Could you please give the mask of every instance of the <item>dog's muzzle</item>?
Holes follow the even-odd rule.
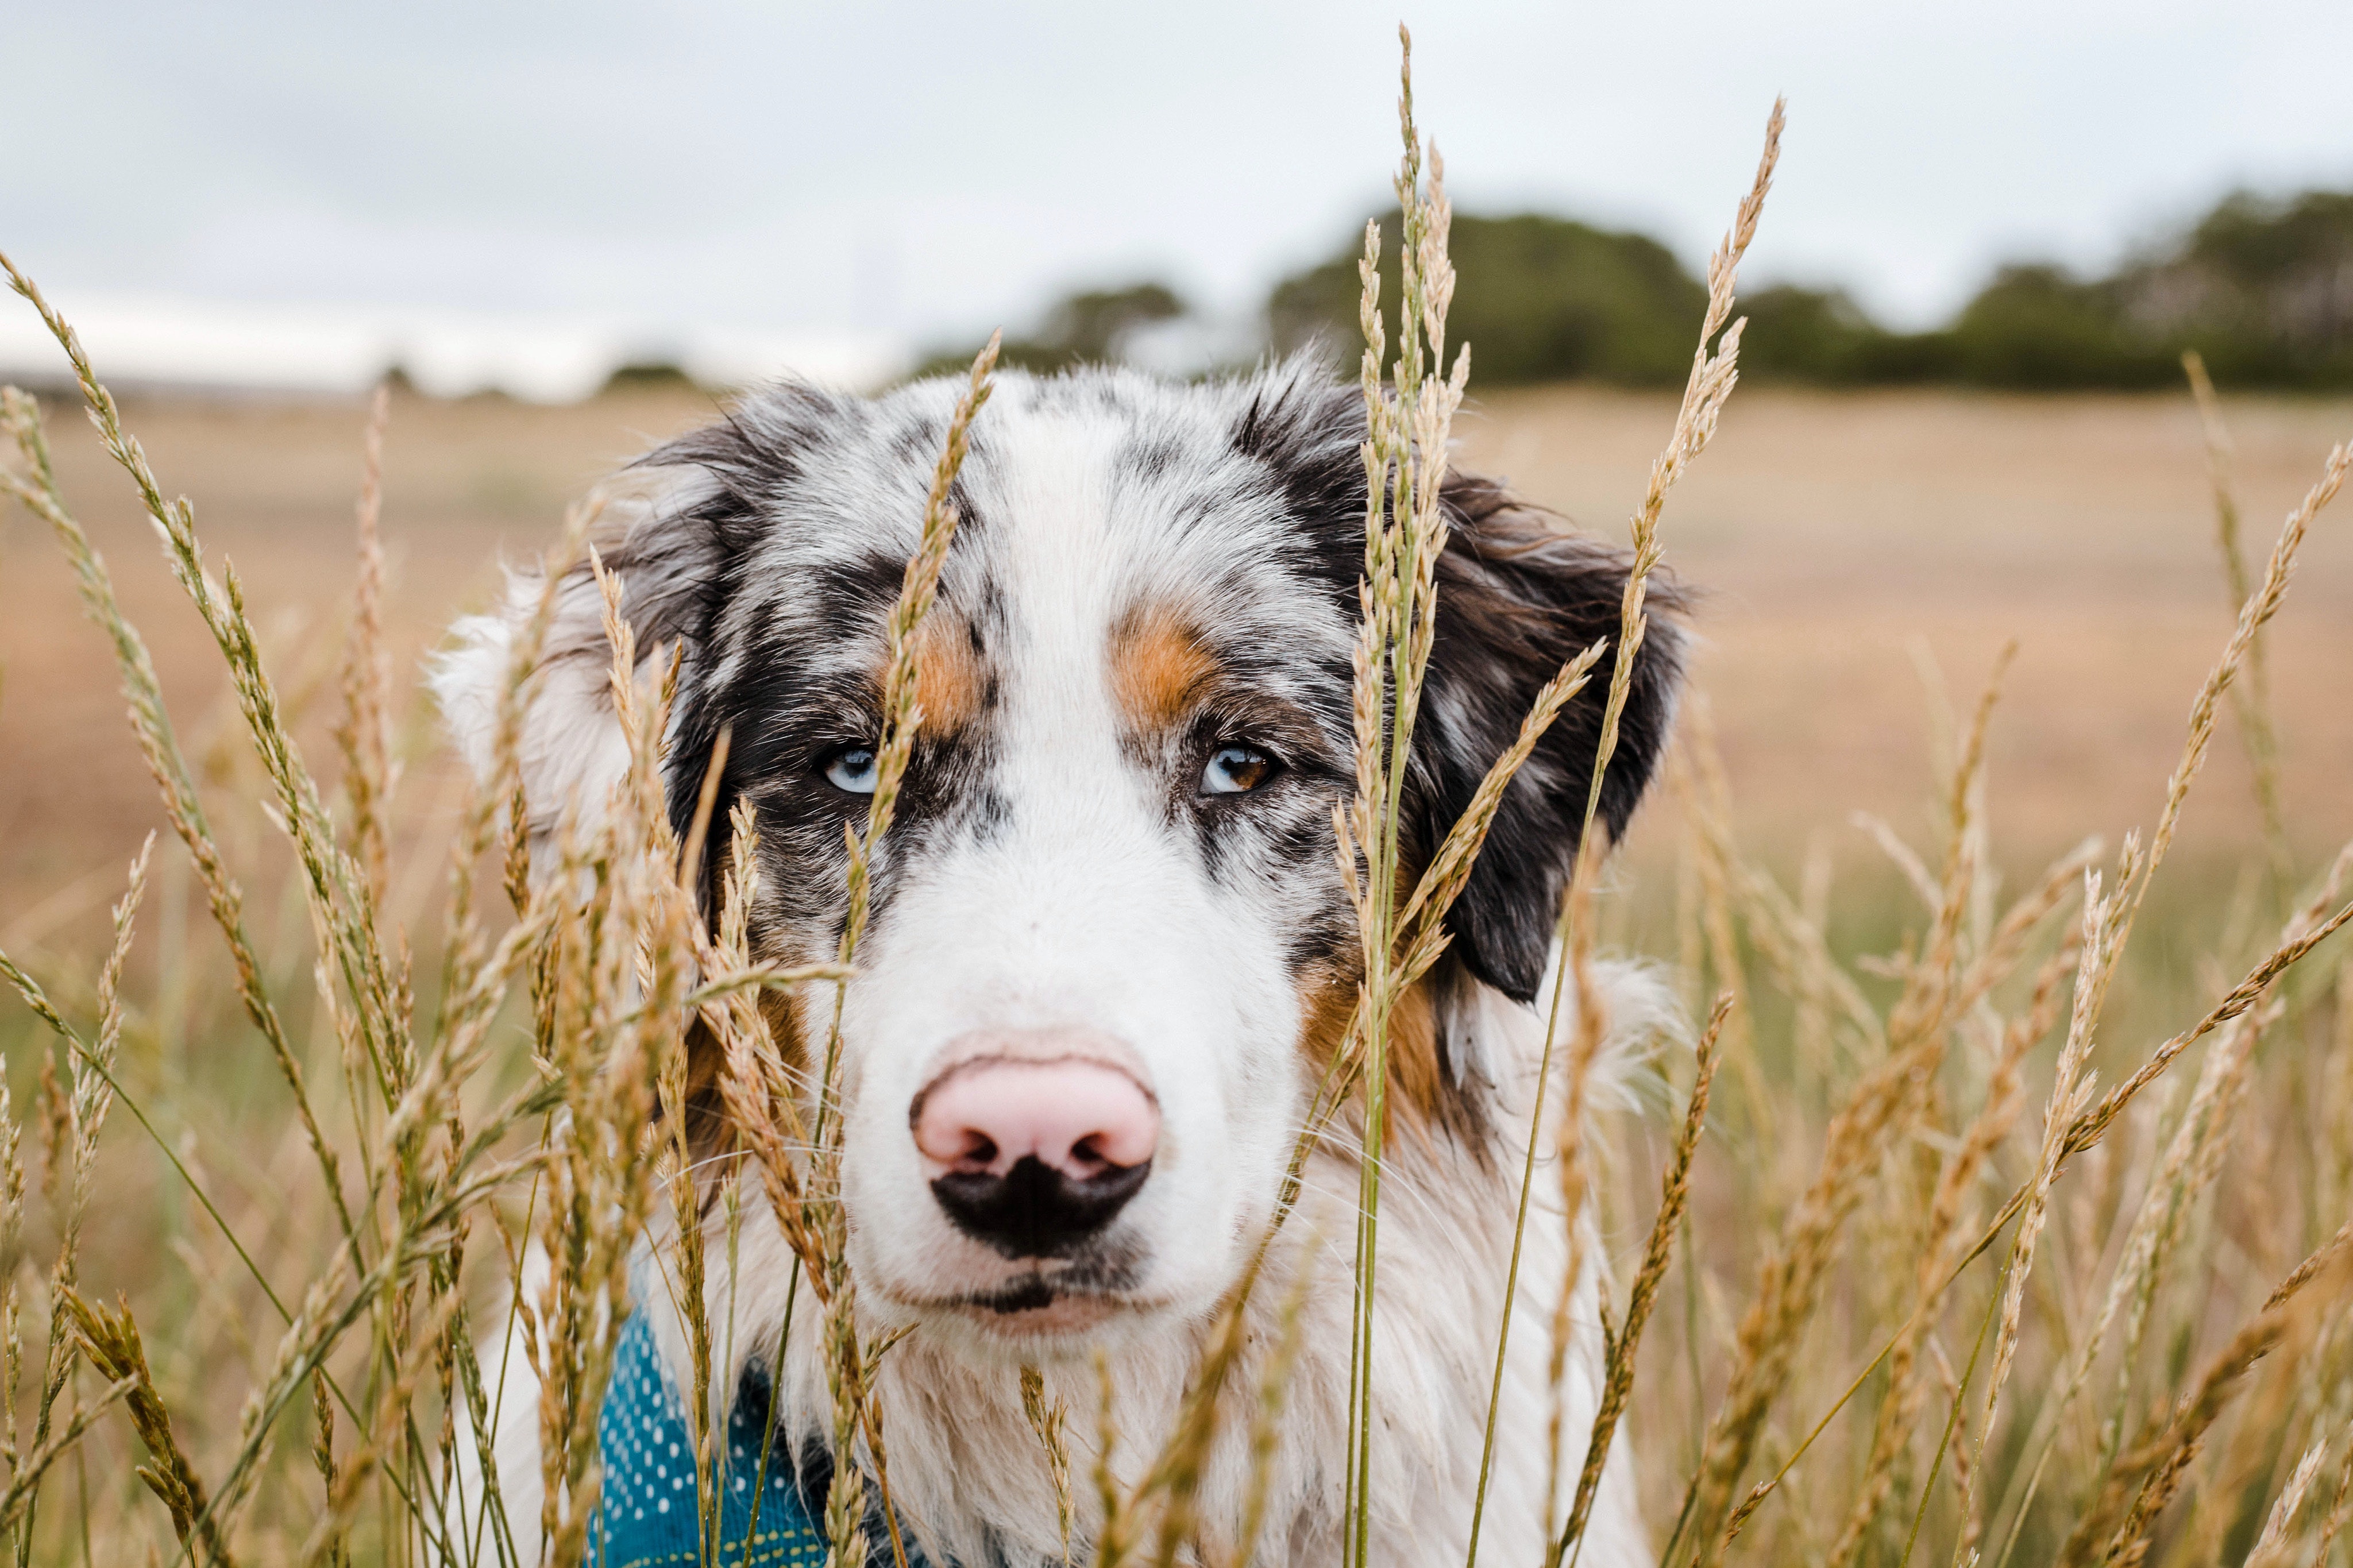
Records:
[[[952,1041],[933,1078],[910,1104],[910,1126],[935,1199],[957,1229],[1010,1259],[1070,1258],[1100,1236],[1147,1180],[1161,1130],[1158,1106],[1132,1053],[1111,1037],[1084,1030],[982,1031]]]

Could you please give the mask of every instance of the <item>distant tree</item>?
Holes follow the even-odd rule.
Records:
[[[1742,295],[1736,314],[1746,318],[1739,361],[1742,375],[1753,379],[1828,384],[1888,384],[1948,380],[1957,373],[1948,333],[1896,334],[1879,325],[1843,289],[1820,289],[1777,284]]]
[[[1050,310],[1036,337],[1010,345],[1018,363],[1032,363],[1034,368],[1059,368],[1060,363],[1111,362],[1121,358],[1124,342],[1140,329],[1174,320],[1187,314],[1187,304],[1169,288],[1158,282],[1142,282],[1121,289],[1081,292],[1066,297]]]
[[[1189,313],[1186,302],[1169,287],[1155,281],[1144,281],[1116,289],[1082,291],[1066,296],[1050,309],[1034,334],[1007,338],[1000,350],[1000,363],[1048,374],[1084,363],[1116,363],[1124,357],[1123,351],[1138,331],[1181,318]],[[980,345],[975,342],[970,348],[929,355],[916,374],[932,375],[968,368]]]
[[[1670,384],[1684,378],[1705,303],[1704,289],[1662,244],[1639,234],[1612,232],[1558,217],[1527,214],[1495,218],[1457,214],[1449,237],[1459,280],[1449,320],[1450,342],[1472,343],[1472,384],[1490,386],[1569,378],[1588,378],[1627,384]],[[1358,343],[1360,228],[1357,241],[1329,260],[1277,284],[1267,309],[1270,335],[1277,350],[1290,351],[1319,339],[1353,366]],[[1382,221],[1383,307],[1392,343],[1398,332],[1398,231],[1394,218]]]
[[[2179,377],[2179,353],[2134,334],[2122,318],[2111,283],[2080,281],[2054,265],[2006,266],[1963,310],[1948,334],[1953,349],[1953,368],[1959,380],[1989,386],[2031,389],[2059,389],[2168,384]]]
[[[2228,196],[2170,248],[2122,268],[2113,283],[2118,314],[2133,333],[2154,342],[2200,349],[2218,376],[2244,383],[2323,386],[2353,385],[2353,195],[2311,191],[2285,200],[2267,200],[2242,191]]]
[[[1780,285],[1743,295],[1745,375],[1829,385],[1955,383],[2015,389],[2134,388],[2173,384],[2183,349],[2198,348],[2220,379],[2243,386],[2353,388],[2353,194],[2314,192],[2278,201],[2235,193],[2188,230],[2101,279],[2081,279],[2048,262],[2004,266],[1942,331],[1890,332],[1841,289]],[[1578,377],[1628,384],[1675,384],[1686,374],[1704,298],[1701,284],[1657,241],[1548,216],[1456,216],[1451,238],[1459,280],[1449,335],[1472,344],[1472,383],[1482,386]],[[1358,239],[1324,263],[1278,283],[1266,309],[1269,339],[1279,351],[1324,340],[1335,360],[1353,366],[1357,348]],[[1384,302],[1392,340],[1397,331],[1395,220],[1382,226]]]

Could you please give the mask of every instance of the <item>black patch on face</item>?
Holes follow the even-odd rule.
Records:
[[[1281,490],[1286,508],[1298,525],[1297,544],[1300,563],[1339,598],[1351,623],[1357,619],[1356,585],[1362,576],[1365,548],[1366,479],[1360,448],[1366,431],[1361,392],[1336,381],[1303,361],[1294,361],[1270,374],[1234,426],[1234,449],[1264,464]]]
[[[910,463],[918,463],[936,458],[944,438],[944,432],[928,417],[911,417],[895,429],[890,439],[890,448],[894,455]]]
[[[939,434],[935,419],[912,410],[890,431],[875,430],[879,405],[787,382],[744,402],[714,424],[655,448],[638,466],[693,472],[681,501],[642,520],[604,558],[626,584],[625,611],[643,648],[676,637],[685,652],[664,784],[675,832],[687,837],[720,733],[731,737],[702,856],[705,908],[715,910],[729,854],[728,811],[739,797],[754,803],[765,861],[789,872],[766,878],[765,911],[807,931],[837,926],[842,913],[843,825],[863,825],[871,797],[839,790],[822,777],[826,761],[838,748],[879,738],[881,694],[871,670],[845,668],[841,639],[881,639],[883,621],[902,586],[906,560],[883,547],[847,555],[829,550],[787,582],[776,582],[770,550],[781,530],[834,527],[833,540],[866,520],[844,517],[836,525],[795,513],[791,501],[828,463],[886,464],[880,481],[905,480],[911,522],[920,512]],[[874,868],[878,907],[901,863],[957,807],[987,769],[972,740],[938,731],[918,735],[892,838]],[[969,495],[957,491],[964,528],[976,521]],[[994,676],[984,676],[979,697],[993,701]]]
[[[896,603],[902,586],[905,561],[877,549],[864,552],[851,562],[829,561],[810,572],[807,589],[828,614],[850,617],[840,623],[846,626],[866,626],[881,619]]]
[[[1182,442],[1166,435],[1140,433],[1128,438],[1122,446],[1115,458],[1115,468],[1118,476],[1150,481],[1161,479],[1177,468],[1183,459],[1186,449]]]

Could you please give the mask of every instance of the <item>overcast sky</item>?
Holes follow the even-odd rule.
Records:
[[[555,310],[749,325],[861,328],[928,342],[1027,321],[1064,288],[1161,276],[1215,310],[1251,306],[1275,276],[1331,252],[1380,200],[1394,157],[1395,6],[1284,0],[839,5],[412,0],[388,5],[0,0],[0,243],[57,291]],[[1805,1],[1525,5],[1498,0],[1411,3],[1421,121],[1441,144],[1461,210],[1547,209],[1654,232],[1696,265],[1745,187],[1773,95],[1791,100],[1783,171],[1752,258],[1751,278],[1845,282],[1891,320],[1923,324],[1948,312],[2000,258],[2039,255],[2098,267],[2234,185],[2353,187],[2353,6],[2337,0],[1978,0],[1964,5]]]

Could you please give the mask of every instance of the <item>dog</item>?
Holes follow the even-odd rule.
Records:
[[[1096,1410],[1111,1399],[1112,1473],[1132,1485],[1174,1424],[1213,1318],[1268,1233],[1289,1157],[1356,997],[1359,941],[1334,847],[1333,805],[1354,789],[1351,690],[1366,501],[1361,392],[1298,357],[1190,385],[1113,368],[999,375],[952,494],[960,522],[915,653],[923,714],[841,1013],[842,1184],[849,1266],[869,1333],[908,1331],[879,1373],[892,1500],[934,1563],[1029,1568],[1085,1552],[1098,1525]],[[1381,1200],[1367,1500],[1379,1558],[1437,1568],[1463,1561],[1480,1470],[1524,1159],[1538,1148],[1480,1547],[1495,1563],[1535,1564],[1567,1514],[1600,1389],[1602,1257],[1592,1214],[1564,1215],[1553,1161],[1560,1083],[1541,1128],[1530,1124],[1558,953],[1552,932],[1585,816],[1608,681],[1599,679],[1565,709],[1508,790],[1448,926],[1449,949],[1397,1013]],[[730,806],[750,804],[763,872],[751,922],[756,956],[792,963],[832,957],[846,912],[844,824],[862,825],[874,786],[886,630],[960,383],[934,378],[868,400],[786,382],[639,459],[634,498],[607,510],[606,547],[639,650],[680,659],[665,768],[682,837],[723,732],[709,865],[724,864]],[[1478,476],[1448,477],[1435,638],[1406,779],[1400,853],[1409,876],[1427,861],[1565,658],[1618,630],[1630,560]],[[1230,1557],[1261,1485],[1260,1554],[1298,1563],[1339,1562],[1351,1385],[1352,1245],[1360,1119],[1344,1114],[1306,1161],[1304,1199],[1271,1248],[1247,1307],[1248,1340],[1193,1504],[1207,1553]],[[522,744],[530,827],[543,854],[565,809],[593,808],[624,768],[600,600],[586,578],[565,586]],[[711,1180],[744,1183],[732,1272],[713,1247],[712,1321],[729,1313],[736,1365],[773,1380],[779,1434],[799,1454],[824,1450],[832,1420],[815,1309],[801,1291],[783,1366],[765,1366],[787,1310],[792,1261],[753,1176],[712,1161]],[[1599,831],[1622,832],[1666,740],[1680,678],[1679,598],[1659,582],[1599,805]],[[459,743],[481,767],[510,647],[542,587],[521,573],[496,613],[461,622],[433,680]],[[1581,1553],[1596,1568],[1648,1562],[1630,1458],[1609,1465]],[[1662,990],[1629,965],[1600,965],[1613,1060],[1672,1026]],[[516,1353],[498,1447],[510,1517],[537,1521],[536,1431]],[[1067,1413],[1076,1515],[1065,1542],[1048,1460],[1023,1409],[1023,1367]],[[1248,1413],[1291,1310],[1297,1348],[1271,1458],[1254,1463]],[[1588,1237],[1569,1306],[1556,1479],[1549,1361],[1574,1221]],[[685,1365],[676,1314],[649,1308],[673,1369]]]

